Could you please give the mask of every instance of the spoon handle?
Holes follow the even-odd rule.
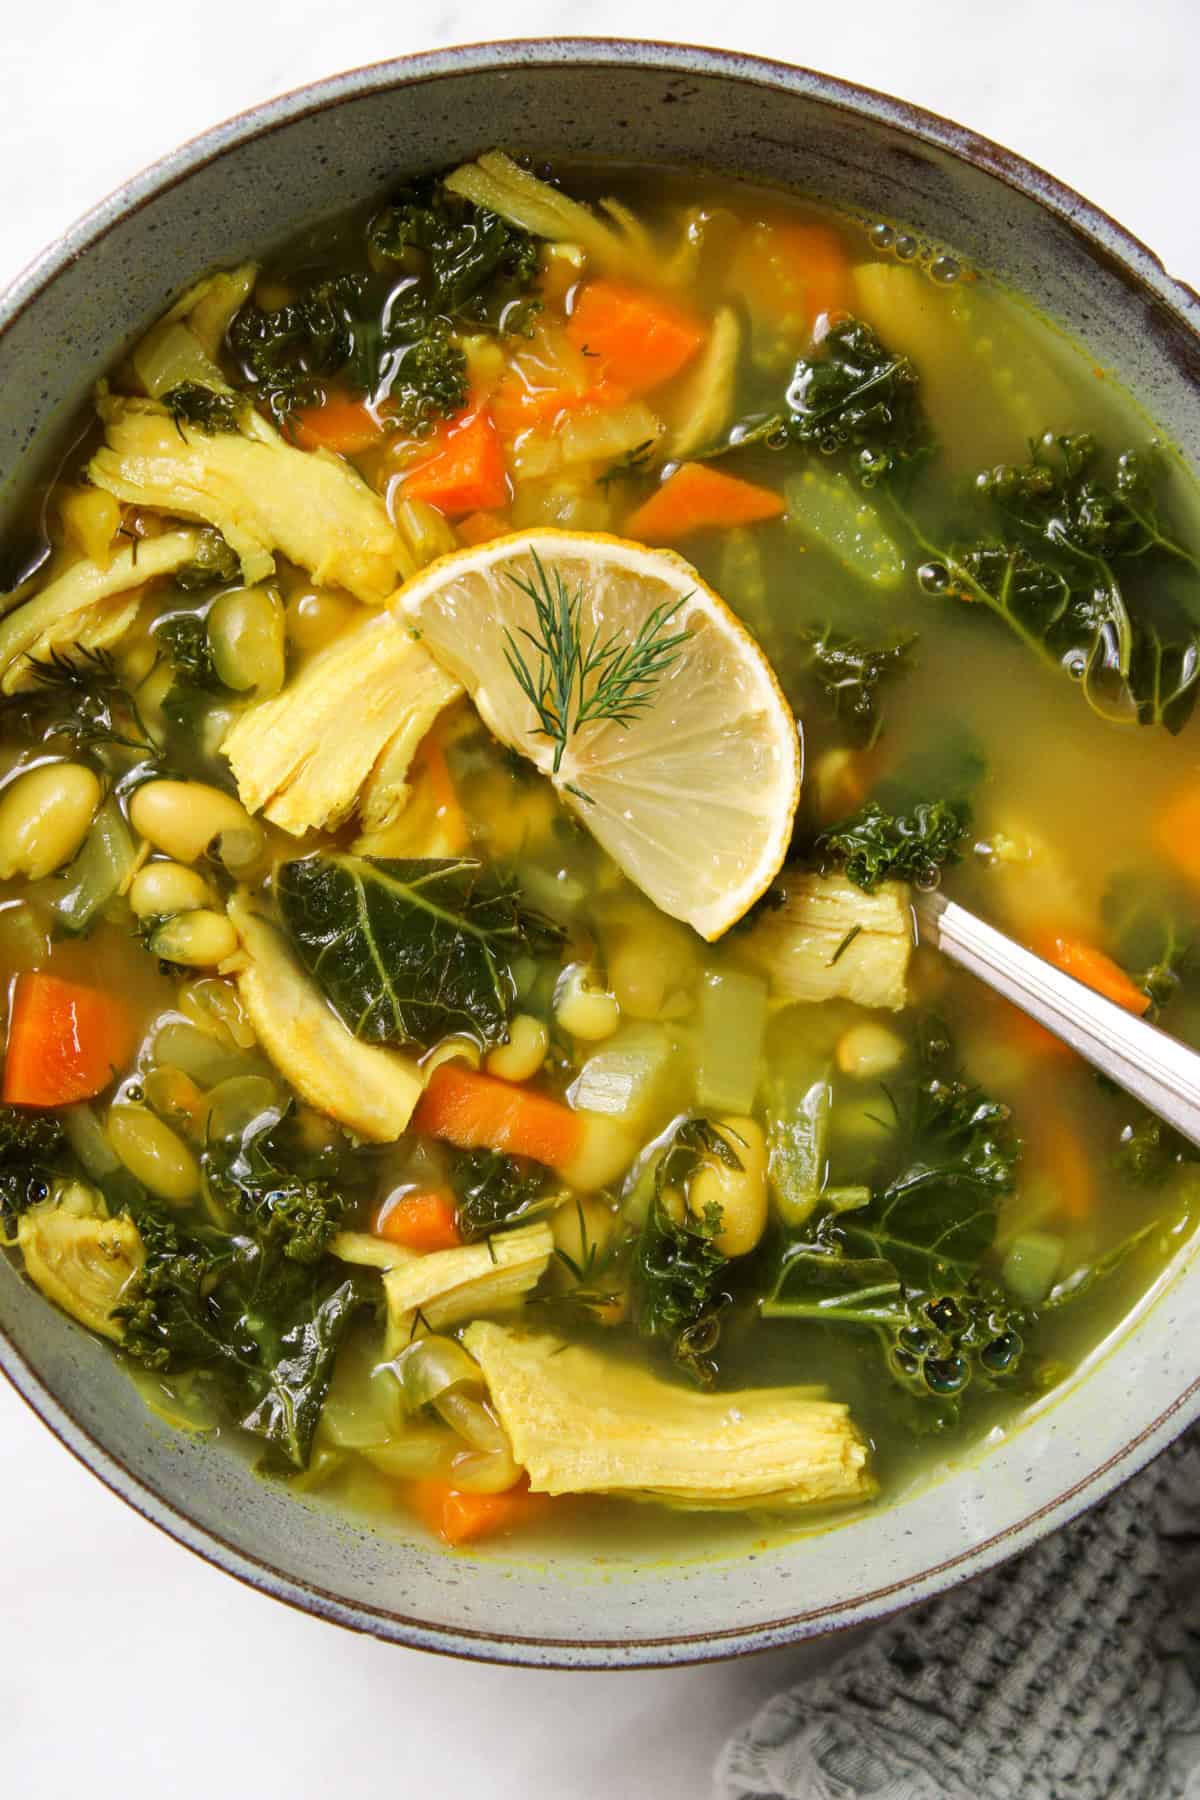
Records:
[[[1144,1104],[1195,1145],[1200,1145],[1200,1054],[1067,975],[958,904],[934,893],[914,897],[919,935],[1000,993]]]

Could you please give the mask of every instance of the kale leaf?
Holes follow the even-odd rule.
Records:
[[[457,1221],[460,1233],[466,1242],[477,1241],[536,1213],[546,1204],[551,1177],[548,1170],[530,1159],[513,1157],[496,1151],[477,1150],[463,1153],[455,1162],[450,1173],[450,1183],[458,1202]]]
[[[849,880],[869,894],[886,879],[899,879],[927,886],[935,884],[939,869],[960,859],[960,846],[969,826],[970,814],[966,804],[939,800],[918,802],[907,813],[890,813],[876,801],[869,801],[852,814],[823,831],[815,840],[815,853],[823,872],[839,866]]]
[[[125,1321],[124,1351],[149,1368],[164,1372],[195,1371],[214,1387],[222,1403],[243,1429],[263,1438],[272,1457],[294,1470],[306,1467],[338,1350],[351,1316],[370,1299],[362,1277],[327,1257],[315,1264],[290,1259],[252,1237],[227,1235],[206,1227],[191,1230],[152,1211],[142,1211],[136,1219],[147,1255],[136,1293],[119,1314]]]
[[[1030,462],[981,472],[975,492],[991,506],[1001,529],[964,546],[938,547],[907,519],[930,558],[918,572],[921,584],[928,593],[982,603],[1048,666],[1072,673],[1096,713],[1120,721],[1162,725],[1175,734],[1188,721],[1200,692],[1200,635],[1195,578],[1200,569],[1196,556],[1170,534],[1151,486],[1150,461],[1128,450],[1118,455],[1111,480],[1097,475],[1100,447],[1091,435],[1045,435],[1032,449]],[[1181,579],[1191,590],[1186,599],[1175,587]]]
[[[482,864],[471,859],[380,860],[330,853],[282,864],[275,874],[275,892],[282,919],[303,962],[355,1036],[374,1043],[430,1045],[449,1033],[463,1032],[490,1046],[504,1041],[515,998],[511,959],[531,945],[558,940],[553,926],[522,909],[514,889],[485,878]]]
[[[983,1270],[995,1236],[998,1201],[1014,1187],[1019,1148],[1007,1108],[961,1078],[944,1025],[933,1018],[922,1023],[919,1069],[891,1099],[894,1120],[882,1147],[880,1179],[866,1204],[846,1210],[828,1208],[780,1251],[769,1295],[760,1303],[763,1317],[872,1327],[878,1333],[889,1373],[912,1393],[945,1402],[936,1422],[952,1423],[955,1399],[974,1379],[993,1380],[1017,1370],[1028,1322]]]
[[[434,312],[507,331],[527,330],[533,306],[526,295],[539,276],[540,252],[536,239],[496,214],[448,191],[441,183],[426,179],[412,184],[372,221],[368,229],[368,243],[376,258],[415,268],[427,306]]]
[[[886,677],[900,673],[917,638],[913,634],[888,645],[870,647],[828,626],[799,634],[808,651],[808,667],[831,706],[835,716],[847,722],[860,744],[874,743],[880,727],[878,690]]]
[[[230,326],[229,346],[262,403],[284,426],[298,409],[322,401],[332,381],[370,398],[386,422],[418,434],[461,410],[468,398],[466,358],[451,336],[455,324],[506,332],[528,330],[536,301],[528,294],[539,273],[539,252],[533,239],[498,216],[448,192],[439,181],[414,184],[369,223],[363,251],[368,267],[309,279],[285,305],[268,311],[251,303],[240,310]]]
[[[174,584],[186,593],[230,583],[238,577],[240,568],[239,559],[220,532],[214,529],[206,529],[201,532],[196,555],[191,562],[176,571],[173,577]]]
[[[251,1230],[266,1250],[278,1251],[290,1261],[311,1265],[319,1263],[333,1234],[342,1228],[361,1195],[367,1173],[361,1159],[351,1159],[343,1145],[313,1156],[298,1144],[290,1116],[268,1111],[240,1139],[206,1145],[202,1160],[208,1191],[242,1227]]]
[[[162,402],[183,436],[182,427],[187,423],[207,435],[238,430],[247,411],[247,401],[243,395],[215,390],[202,383],[188,380],[178,384],[162,395]]]
[[[9,1220],[47,1197],[53,1176],[62,1166],[65,1143],[62,1125],[55,1114],[28,1112],[4,1103],[0,1108],[0,1219]]]
[[[776,450],[790,445],[817,450],[827,456],[848,456],[852,471],[867,488],[926,456],[932,446],[919,402],[917,376],[909,358],[889,352],[868,324],[848,317],[831,326],[812,357],[797,361],[781,408],[767,415],[739,421],[721,444],[705,453],[709,458],[762,442]]]
[[[733,1145],[704,1118],[690,1118],[678,1126],[656,1167],[654,1194],[645,1223],[634,1248],[632,1261],[634,1316],[640,1333],[667,1341],[674,1361],[701,1387],[712,1387],[717,1372],[713,1354],[719,1341],[722,1312],[728,1300],[723,1284],[729,1261],[713,1241],[723,1228],[719,1207],[712,1206],[698,1218],[687,1204],[687,1184],[705,1163],[717,1159],[732,1168],[742,1167]]]

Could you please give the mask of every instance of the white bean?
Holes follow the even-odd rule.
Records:
[[[127,1169],[153,1193],[173,1204],[183,1204],[199,1193],[201,1180],[199,1166],[188,1146],[161,1120],[143,1106],[124,1102],[113,1106],[109,1114],[107,1135],[113,1149]]]
[[[30,880],[42,880],[71,860],[80,848],[101,798],[101,784],[96,774],[83,764],[48,762],[14,779],[0,795],[0,879],[8,880],[20,876]]]
[[[209,906],[213,897],[208,885],[198,871],[172,860],[147,863],[133,878],[128,891],[129,904],[137,918],[164,917]]]
[[[620,1022],[620,1010],[615,996],[604,988],[594,969],[582,963],[572,963],[564,970],[556,985],[553,1004],[556,1021],[572,1037],[586,1041],[598,1041],[613,1035]]]
[[[236,930],[225,914],[209,909],[203,908],[178,914],[164,921],[150,937],[149,945],[153,953],[164,960],[188,967],[214,967],[233,954],[239,942]]]
[[[866,1021],[847,1030],[838,1041],[835,1052],[835,1061],[840,1071],[856,1080],[875,1081],[895,1071],[905,1059],[907,1052],[904,1041],[892,1030],[876,1022]]]
[[[259,586],[227,592],[216,599],[207,616],[207,632],[216,671],[222,683],[237,692],[253,691],[261,699],[277,694],[283,684],[285,671],[285,622],[282,601],[271,589]]]
[[[713,1240],[716,1248],[729,1257],[742,1256],[754,1248],[766,1227],[768,1208],[766,1146],[761,1128],[753,1118],[737,1116],[713,1121],[741,1166],[734,1168],[713,1155],[692,1178],[688,1190],[688,1207],[696,1218],[704,1219],[711,1206],[719,1208],[722,1223]]]
[[[544,1062],[549,1046],[549,1031],[542,1021],[529,1014],[518,1013],[511,1019],[508,1042],[493,1049],[486,1058],[487,1073],[515,1082],[526,1081],[536,1074]]]
[[[220,789],[199,782],[165,779],[148,782],[137,788],[130,803],[130,819],[135,831],[172,859],[184,863],[194,863],[221,834],[258,829],[240,802]]]

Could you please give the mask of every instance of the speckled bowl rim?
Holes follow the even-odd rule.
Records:
[[[0,295],[0,336],[32,306],[60,272],[102,239],[113,226],[200,168],[258,137],[358,96],[462,75],[564,66],[636,66],[684,76],[698,74],[769,87],[891,126],[1017,189],[1063,221],[1132,288],[1146,291],[1200,342],[1200,294],[1167,272],[1159,257],[1109,215],[1036,165],[951,120],[872,89],[793,65],[721,49],[639,40],[556,38],[505,40],[438,50],[383,61],[301,87],[244,112],[184,144],[108,195],[25,268]],[[536,1636],[501,1636],[461,1626],[446,1626],[355,1601],[285,1574],[198,1524],[147,1486],[136,1472],[106,1448],[44,1383],[0,1328],[0,1370],[64,1446],[128,1505],[179,1543],[256,1590],[333,1623],[409,1647],[479,1660],[551,1667],[617,1668],[674,1666],[778,1648],[800,1639],[870,1623],[982,1573],[1082,1513],[1143,1467],[1200,1415],[1200,1377],[1095,1470],[1003,1531],[924,1571],[848,1601],[750,1626],[672,1636],[556,1639]]]

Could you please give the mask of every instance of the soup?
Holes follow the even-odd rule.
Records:
[[[7,548],[24,574],[0,623],[0,944],[8,1011],[0,1137],[0,1198],[14,1269],[115,1350],[159,1413],[251,1452],[274,1477],[455,1544],[627,1535],[700,1543],[712,1514],[807,1523],[892,1499],[1051,1393],[1147,1292],[1190,1227],[1195,1178],[1189,1146],[1015,1011],[913,941],[911,894],[939,883],[1085,983],[1199,1043],[1200,814],[1190,720],[1199,682],[1195,492],[1111,375],[947,249],[894,226],[713,179],[534,169],[494,152],[192,288],[102,381],[74,448]]]

